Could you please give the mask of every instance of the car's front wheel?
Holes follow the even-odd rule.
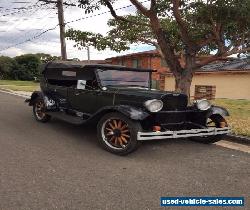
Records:
[[[51,118],[51,116],[47,115],[45,111],[46,111],[46,107],[44,101],[41,99],[39,98],[34,102],[33,107],[33,112],[34,116],[37,121],[42,122],[44,123],[49,121]]]
[[[141,126],[139,122],[135,121],[134,121],[119,113],[113,112],[114,113],[109,113],[103,116],[99,122],[98,121],[97,130],[98,139],[102,147],[106,150],[112,153],[120,155],[125,155],[130,153],[137,149],[139,145],[139,143],[137,140],[137,133],[141,130]]]

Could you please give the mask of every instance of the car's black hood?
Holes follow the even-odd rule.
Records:
[[[157,90],[153,89],[142,88],[134,87],[111,87],[113,88],[108,88],[115,91],[115,104],[129,104],[138,106],[142,106],[144,101],[152,99],[157,99],[162,100],[167,107],[172,109],[173,106],[170,104],[172,104],[177,108],[178,108],[180,103],[182,107],[186,106],[187,100],[187,99],[186,95],[175,92]]]
[[[110,89],[117,90],[116,94],[120,94],[124,95],[133,96],[144,97],[150,99],[161,99],[163,96],[168,95],[172,95],[176,96],[180,95],[180,93],[168,91],[164,91],[160,90],[146,88],[130,87],[111,87],[113,88],[108,88]]]

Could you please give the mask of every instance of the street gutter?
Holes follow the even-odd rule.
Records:
[[[228,134],[225,139],[228,141],[235,142],[246,145],[248,145],[249,147],[250,143],[250,137],[238,135],[232,134]]]
[[[0,87],[0,92],[1,92],[17,96],[25,98],[29,98],[31,96],[32,92],[20,91],[14,91],[9,89],[1,88]]]

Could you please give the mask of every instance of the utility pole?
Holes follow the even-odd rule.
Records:
[[[66,46],[65,35],[65,26],[64,17],[63,4],[63,0],[57,0],[58,16],[60,30],[60,34],[61,50],[61,59],[63,60],[67,60]]]
[[[88,63],[90,63],[90,49],[88,45],[87,47],[87,55]]]

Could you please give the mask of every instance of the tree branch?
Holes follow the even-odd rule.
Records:
[[[156,0],[151,0],[151,4],[150,9],[151,12],[155,11],[156,7]]]
[[[242,48],[243,49],[238,49],[238,47],[236,47],[230,51],[226,53],[226,56],[229,56],[235,54],[247,52],[250,52],[250,47]]]
[[[206,59],[205,59],[199,63],[194,66],[194,70],[198,69],[199,68],[208,64],[217,60],[221,60],[224,59],[229,56],[237,53],[241,53],[245,52],[250,51],[250,47],[246,48],[245,48],[238,50],[240,49],[235,49],[235,48],[232,50],[223,54],[224,55],[216,55],[209,57]]]
[[[132,21],[127,19],[122,16],[117,15],[116,11],[115,10],[109,0],[104,0],[104,1],[106,5],[110,11],[111,15],[117,20],[126,22],[139,25],[150,26],[149,24],[136,22],[137,21]]]
[[[199,49],[200,49],[210,43],[215,40],[214,36],[211,36],[207,38],[202,40],[197,41],[196,43],[199,47]]]
[[[181,36],[183,41],[188,48],[189,52],[186,53],[191,53],[191,54],[195,53],[196,49],[197,46],[193,42],[190,37],[188,31],[186,23],[183,20],[181,16],[179,6],[180,8],[180,0],[172,0],[173,6],[173,13],[177,23],[179,26],[181,32]]]
[[[158,47],[158,43],[154,41],[143,38],[138,38],[138,41],[148,44],[150,44],[156,47]]]
[[[143,4],[136,0],[130,0],[131,2],[137,9],[138,10],[144,15],[148,17],[150,17],[150,10],[149,10],[144,6],[143,5]]]

